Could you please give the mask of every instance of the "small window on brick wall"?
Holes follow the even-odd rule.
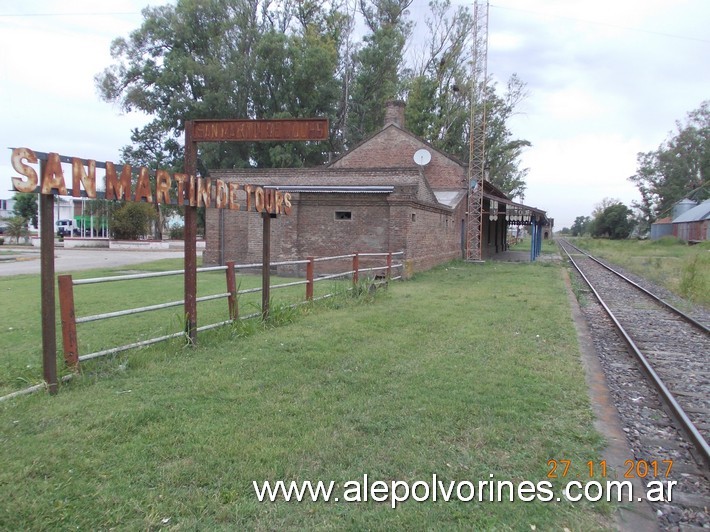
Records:
[[[335,211],[335,220],[350,220],[352,219],[352,215],[351,211]]]
[[[412,222],[416,222],[416,215],[417,214],[413,213],[411,215],[411,220]]]

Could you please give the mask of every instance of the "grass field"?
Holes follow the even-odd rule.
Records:
[[[0,278],[0,292],[3,296],[3,301],[0,342],[0,396],[42,381],[41,353],[40,280],[36,274]],[[176,276],[74,286],[74,297],[77,317],[93,315],[183,300],[183,276]],[[156,311],[77,325],[78,345],[82,355],[174,333],[184,330],[183,307],[180,305]],[[74,275],[74,279],[91,278],[145,272],[180,270],[183,266],[182,259],[168,259],[141,265],[139,269],[115,269],[84,271]],[[228,304],[226,298],[198,303],[198,326],[218,323],[228,319]],[[227,292],[224,271],[198,273],[198,297]],[[273,304],[288,304],[302,301],[305,296],[305,286],[295,286],[272,291]],[[239,296],[240,315],[260,313],[261,293],[252,293]],[[261,286],[261,277],[257,275],[243,275],[237,272],[238,289],[242,290]],[[314,297],[333,291],[338,281],[315,282]],[[59,308],[57,304],[57,342],[61,369],[63,364]],[[294,280],[273,276],[272,285]]]
[[[548,459],[570,459],[574,474],[584,473],[586,461],[598,459],[603,440],[595,431],[560,266],[537,264],[488,264],[453,263],[416,276],[412,281],[393,283],[373,299],[342,296],[283,315],[283,324],[276,327],[240,324],[203,333],[194,349],[172,341],[87,365],[85,375],[61,387],[57,397],[38,394],[0,403],[0,443],[2,449],[0,529],[137,529],[212,530],[337,529],[588,530],[610,527],[610,505],[561,502],[404,502],[393,510],[386,502],[257,502],[252,481],[335,481],[340,488],[349,480],[428,481],[434,473],[443,481],[511,480],[547,481]],[[31,280],[22,278],[5,283],[2,293],[29,299],[35,297]],[[38,341],[27,330],[16,337],[26,344],[17,351],[36,361]],[[29,321],[38,321],[36,308]]]
[[[542,240],[542,246],[540,252],[545,254],[560,253],[556,243],[553,239]],[[524,238],[518,243],[513,245],[510,249],[514,251],[530,251],[531,245],[531,239],[528,235],[528,237]]]
[[[576,244],[592,253],[666,288],[694,303],[710,308],[710,241],[692,246],[673,237],[665,237],[656,241],[595,239],[589,238],[572,239]]]

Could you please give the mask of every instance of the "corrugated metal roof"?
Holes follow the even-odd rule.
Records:
[[[458,191],[451,191],[433,190],[434,194],[438,202],[451,208],[455,208],[465,194],[465,191],[460,190]]]
[[[547,217],[546,211],[538,208],[529,206],[521,203],[514,202],[510,200],[502,198],[501,197],[484,192],[483,197],[490,200],[494,200],[500,203],[503,203],[510,206],[528,210]]]
[[[317,168],[279,169],[255,168],[243,169],[228,169],[211,170],[210,175],[215,178],[262,186],[329,187],[343,194],[341,187],[375,187],[379,186],[398,187],[414,187],[416,198],[426,203],[437,204],[436,199],[417,168],[347,168],[343,169],[335,168],[315,167]],[[365,193],[363,188],[357,193]]]
[[[701,221],[708,219],[710,219],[710,199],[709,199],[692,208],[675,218],[672,223],[683,223]]]
[[[293,185],[289,186],[275,185],[267,185],[263,188],[277,190],[286,192],[303,193],[340,193],[344,194],[383,193],[388,194],[394,191],[394,186],[303,186]]]

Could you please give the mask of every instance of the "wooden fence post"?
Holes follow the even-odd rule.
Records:
[[[73,293],[73,280],[71,275],[62,275],[58,277],[60,310],[61,318],[63,345],[65,363],[76,371],[79,371],[79,359],[75,311]]]
[[[306,266],[306,281],[307,279],[306,288],[306,300],[311,301],[313,300],[314,284],[314,257],[307,257],[308,262]]]
[[[229,319],[233,321],[237,320],[239,312],[238,306],[236,282],[235,263],[229,260],[226,264],[226,277],[227,291],[229,294],[228,299],[229,315]]]
[[[359,280],[359,254],[355,253],[353,257],[352,265],[353,275],[352,273],[352,278],[353,286],[356,286]]]
[[[386,274],[387,279],[388,281],[391,277],[392,265],[392,252],[388,252],[386,262],[387,267]]]

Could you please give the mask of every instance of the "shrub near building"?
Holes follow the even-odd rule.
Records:
[[[148,235],[151,231],[151,224],[156,221],[157,217],[153,204],[143,203],[127,202],[113,212],[110,226],[113,239],[121,240],[137,240]]]

